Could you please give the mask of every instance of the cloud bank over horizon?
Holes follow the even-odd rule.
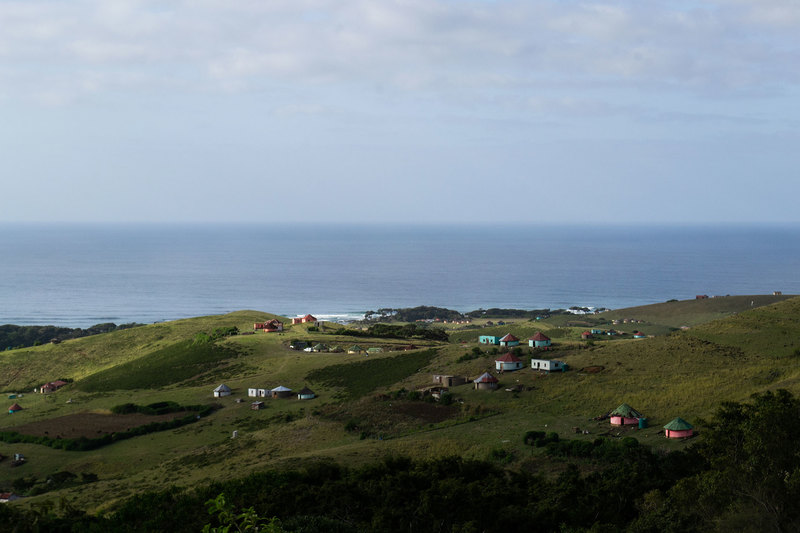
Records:
[[[800,83],[800,3],[788,0],[723,0],[702,2],[417,0],[380,2],[312,0],[259,2],[121,0],[60,2],[0,1],[0,140],[3,146],[1,220],[194,221],[417,221],[754,222],[800,222],[790,200],[800,189],[795,176],[800,115],[796,105]]]

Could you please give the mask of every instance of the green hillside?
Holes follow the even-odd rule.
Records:
[[[305,325],[286,325],[285,332],[239,335],[208,343],[196,342],[198,334],[234,326],[249,333],[254,322],[275,316],[253,310],[158,324],[45,346],[0,353],[0,387],[6,395],[24,393],[15,399],[24,410],[0,418],[0,432],[40,422],[53,437],[67,415],[108,414],[114,405],[174,402],[182,405],[217,404],[213,414],[180,428],[146,434],[86,452],[65,451],[36,444],[0,442],[0,455],[26,454],[27,462],[18,467],[0,461],[0,490],[25,485],[18,480],[35,480],[19,505],[30,506],[68,496],[86,510],[104,509],[133,494],[172,486],[187,487],[271,468],[300,467],[316,457],[355,467],[394,454],[425,460],[455,455],[468,459],[502,458],[503,468],[530,469],[552,477],[564,468],[544,458],[544,450],[524,445],[522,435],[532,430],[558,433],[563,438],[586,440],[632,436],[658,450],[682,450],[692,442],[667,440],[660,433],[661,426],[676,416],[695,422],[710,416],[723,400],[744,401],[752,394],[783,388],[800,395],[800,298],[744,296],[659,304],[584,318],[599,323],[617,317],[636,318],[663,329],[646,339],[619,338],[590,344],[579,338],[586,326],[544,321],[516,321],[499,328],[449,329],[449,342],[413,340],[418,349],[403,351],[412,341],[336,334],[339,325],[324,323],[318,331]],[[495,354],[506,351],[477,343],[478,335],[513,333],[524,340],[539,330],[554,340],[550,351],[534,351],[525,345],[516,350],[526,367],[519,371],[502,374],[498,391],[475,391],[470,384],[453,387],[446,402],[434,402],[421,391],[433,385],[433,373],[473,377],[494,369]],[[307,385],[319,396],[313,400],[265,400],[265,409],[251,410],[248,388],[273,388],[281,385],[297,391]],[[649,418],[650,427],[644,430],[611,428],[606,420],[594,420],[626,401]],[[380,353],[306,352],[289,349],[291,340],[335,347],[381,347]],[[556,358],[570,365],[567,373],[540,374],[530,369],[530,357]],[[57,392],[45,395],[31,393],[32,387],[57,379],[75,380]],[[61,486],[43,481],[63,471],[75,474],[75,480]],[[212,389],[223,382],[233,390],[233,395],[214,399]],[[691,329],[670,331],[681,325],[691,325]]]

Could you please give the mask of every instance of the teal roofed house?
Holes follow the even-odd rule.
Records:
[[[625,402],[610,413],[610,423],[613,425],[629,425],[638,424],[640,419],[644,416]]]
[[[682,438],[691,437],[693,434],[693,427],[690,423],[679,417],[677,417],[664,426],[665,434],[666,438]]]
[[[479,337],[479,343],[485,344],[498,345],[500,344],[500,336],[490,335],[483,335]]]

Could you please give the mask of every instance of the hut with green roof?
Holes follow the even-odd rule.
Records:
[[[364,351],[361,347],[357,345],[352,345],[348,350],[348,354],[359,354]]]
[[[693,434],[693,427],[690,423],[679,417],[677,417],[664,426],[665,434],[666,438],[682,438],[691,437]]]
[[[625,402],[610,413],[610,423],[613,425],[629,425],[638,424],[640,419],[644,416]]]

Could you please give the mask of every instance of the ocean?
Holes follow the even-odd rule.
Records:
[[[0,224],[0,324],[31,324],[85,327],[102,322],[147,323],[251,309],[291,316],[308,313],[328,319],[355,319],[368,310],[429,305],[465,311],[495,307],[533,309],[585,306],[617,308],[709,295],[773,293],[800,294],[800,227],[756,226],[676,227],[574,226],[459,226],[251,225],[196,225]]]

